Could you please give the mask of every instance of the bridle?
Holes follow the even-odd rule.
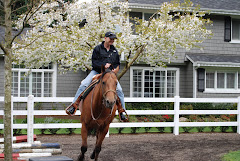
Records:
[[[110,90],[112,89],[108,90],[103,94],[103,98],[106,99],[106,94],[109,92],[113,92],[114,94],[115,99],[117,99],[117,95],[116,90]]]
[[[114,94],[115,100],[117,100],[117,95],[116,90],[114,90],[110,89],[106,91],[103,93],[103,89],[102,85],[103,87],[103,82],[102,80],[105,74],[110,72],[104,72],[101,77],[100,76],[99,82],[101,82],[101,87],[103,95],[102,94],[103,98],[103,105],[106,109],[106,107],[104,103],[104,99],[106,99],[106,94],[109,92],[113,92]],[[92,119],[96,121],[97,123],[97,121],[100,117],[103,111],[103,108],[102,108],[100,113],[97,118],[94,117],[93,112],[92,104],[94,91],[96,86],[93,88],[93,90],[91,100],[91,113]],[[114,108],[112,108],[110,113],[106,119],[104,121],[111,116]],[[115,74],[114,72],[110,71],[111,72]],[[99,123],[98,125],[100,126]]]

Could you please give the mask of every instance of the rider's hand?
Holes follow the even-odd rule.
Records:
[[[112,65],[110,63],[106,63],[105,68],[106,69],[110,67]]]

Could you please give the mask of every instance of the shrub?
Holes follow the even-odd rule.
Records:
[[[117,128],[119,134],[121,134],[123,129],[125,128]]]
[[[213,126],[209,127],[211,132],[214,132],[217,127],[218,126]]]
[[[58,123],[62,120],[56,120],[52,117],[47,117],[44,119],[44,123],[48,124],[49,123]],[[56,134],[57,132],[60,128],[56,128],[52,129],[47,129],[47,131],[48,131],[52,134]]]
[[[226,132],[229,128],[229,126],[221,126],[220,128],[221,132]]]
[[[231,114],[229,115],[230,121],[237,121],[237,115],[235,114]]]
[[[184,131],[184,132],[189,133],[189,131],[193,129],[195,127],[182,127]]]
[[[66,131],[68,134],[72,134],[76,129],[77,128],[67,128]],[[65,122],[67,123],[72,123],[73,121],[72,120],[68,120],[68,121]]]
[[[233,132],[236,133],[237,131],[237,126],[231,126]]]
[[[150,103],[126,103],[126,105],[128,108],[128,110],[172,110],[174,106],[174,104],[173,103],[157,102],[154,102]]]
[[[136,133],[137,130],[141,128],[139,127],[131,127],[131,133]]]
[[[187,105],[188,104],[183,104],[180,106],[180,110],[193,110],[193,106],[191,104]]]
[[[23,129],[13,129],[13,135],[20,135],[22,130]],[[26,124],[27,122],[27,118],[23,120],[22,119],[21,124]],[[16,124],[17,123],[16,119],[13,119],[13,123]]]
[[[145,132],[149,132],[151,128],[152,127],[144,127],[145,131]]]
[[[196,127],[198,132],[203,132],[205,128],[206,127]]]
[[[214,107],[212,103],[182,103],[182,107],[184,105],[191,105],[192,106],[194,110],[207,110],[215,108]]]
[[[165,129],[165,127],[157,127],[158,131],[161,133],[163,133]]]

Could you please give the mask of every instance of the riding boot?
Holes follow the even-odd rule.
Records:
[[[119,98],[118,97],[117,104],[119,116],[121,122],[128,122],[128,116],[126,112],[123,108],[120,102]],[[123,114],[125,111],[126,116]]]
[[[83,95],[80,95],[77,100],[73,103],[70,104],[65,110],[68,115],[73,116],[74,116],[75,112],[76,114],[77,109],[79,106],[81,100],[81,96]]]

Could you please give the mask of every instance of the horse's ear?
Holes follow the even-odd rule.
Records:
[[[101,67],[101,71],[102,73],[105,72],[105,66],[103,64]]]

